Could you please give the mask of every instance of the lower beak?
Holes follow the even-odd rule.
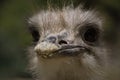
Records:
[[[84,46],[71,45],[66,45],[62,47],[60,48],[62,49],[57,50],[56,53],[57,55],[70,56],[76,56],[85,52],[86,50],[87,52],[87,48],[83,47]]]

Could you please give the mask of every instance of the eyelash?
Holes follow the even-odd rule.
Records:
[[[29,30],[33,38],[33,42],[38,42],[40,37],[40,35],[38,29],[35,27],[31,26],[30,25]]]
[[[82,39],[83,39],[84,42],[90,45],[94,45],[98,42],[100,35],[100,31],[96,26],[98,25],[89,25],[85,27],[82,27],[84,28],[79,30],[81,31],[79,31]]]

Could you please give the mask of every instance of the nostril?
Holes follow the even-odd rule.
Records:
[[[56,37],[54,36],[52,36],[48,38],[49,42],[55,43],[56,41]]]
[[[60,40],[59,43],[60,45],[64,44],[68,44],[67,41],[63,40]]]

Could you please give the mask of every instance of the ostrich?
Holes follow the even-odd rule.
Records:
[[[30,65],[30,69],[32,73],[35,80],[108,80],[104,78],[106,73],[105,70],[108,65],[108,56],[107,58],[108,52],[107,48],[105,45],[103,38],[103,31],[104,33],[103,26],[103,18],[99,16],[98,12],[97,12],[93,10],[85,10],[81,9],[81,7],[74,8],[68,7],[64,7],[66,8],[60,9],[43,10],[29,18],[28,22],[29,24],[29,29],[33,38],[33,43],[34,43],[29,49],[29,54],[30,58],[29,59]]]

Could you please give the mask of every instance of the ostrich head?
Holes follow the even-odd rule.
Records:
[[[106,46],[105,48],[104,42],[102,38],[103,32],[103,24],[102,17],[99,16],[96,11],[87,11],[83,10],[80,8],[64,8],[61,10],[56,10],[58,9],[52,10],[44,10],[35,15],[29,19],[28,23],[30,24],[29,27],[31,33],[33,37],[33,41],[35,44],[29,48],[31,57],[30,58],[30,68],[33,72],[33,76],[36,77],[36,80],[100,80],[104,79],[104,70],[107,64],[107,55]]]

